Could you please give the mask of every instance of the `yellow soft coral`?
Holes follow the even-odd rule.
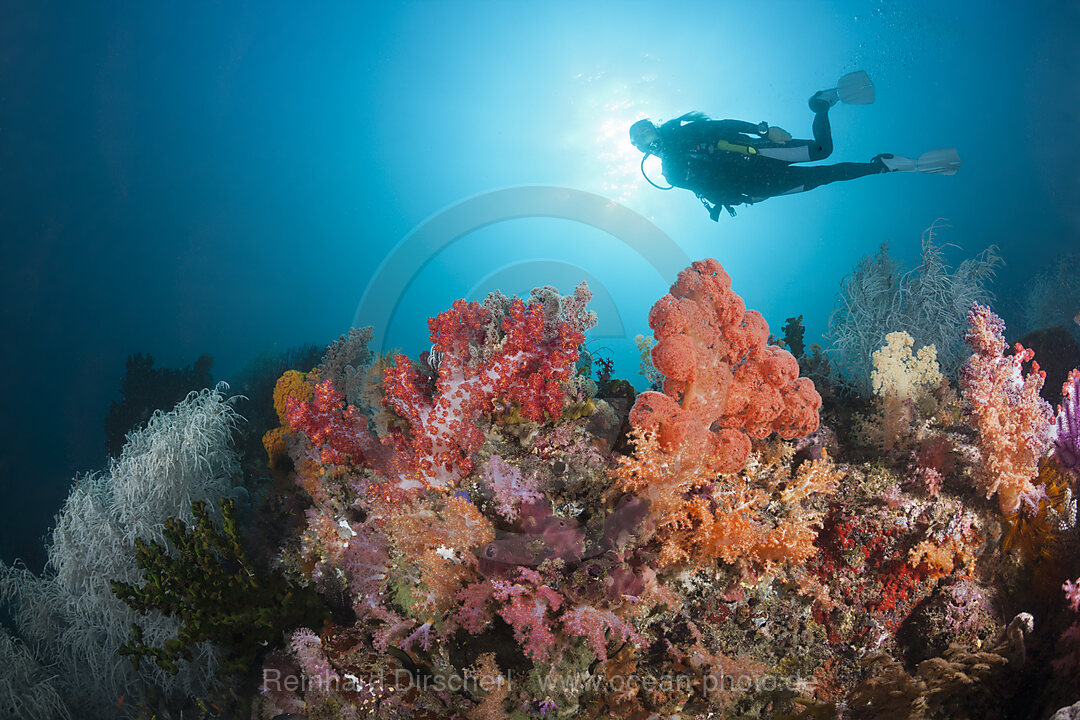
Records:
[[[271,472],[276,476],[289,466],[288,450],[286,439],[287,430],[281,426],[268,431],[263,435],[262,442],[268,456]]]
[[[289,398],[310,402],[314,397],[312,385],[307,382],[308,374],[295,370],[287,370],[276,382],[273,394],[273,402],[275,411],[282,426],[290,429],[286,415],[287,409],[287,402]]]

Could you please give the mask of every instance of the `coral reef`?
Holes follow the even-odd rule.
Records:
[[[764,572],[791,572],[811,555],[827,497],[844,477],[826,457],[794,465],[794,450],[782,440],[814,432],[820,400],[789,352],[766,345],[768,329],[760,315],[746,310],[720,265],[710,259],[688,268],[650,315],[657,339],[651,353],[664,390],[640,394],[629,412],[632,453],[614,453],[611,431],[623,425],[586,374],[593,362],[576,363],[590,318],[585,288],[564,299],[545,289],[524,300],[491,296],[483,305],[460,303],[431,321],[432,350],[417,363],[400,356],[381,369],[382,409],[354,405],[320,372],[308,377],[312,399],[289,399],[284,426],[297,484],[309,498],[306,527],[282,558],[356,619],[294,632],[289,655],[270,658],[277,668],[292,664],[319,690],[290,693],[262,684],[266,714],[303,708],[314,717],[356,707],[358,691],[388,715],[469,712],[503,718],[515,707],[554,718],[731,706],[746,694],[741,688],[715,687],[716,671],[768,674],[767,667],[741,653],[726,654],[687,616],[675,578],[680,569],[706,573],[718,561],[751,582]],[[681,677],[682,687],[611,692],[583,688],[620,681],[646,657],[655,654],[649,670]],[[494,689],[451,693],[418,692],[413,681],[425,676],[462,683],[474,671]],[[383,654],[359,667],[351,660],[362,647]],[[407,687],[382,685],[387,672],[412,678]],[[610,366],[600,366],[602,386],[614,387]]]
[[[949,273],[930,233],[919,271],[904,274],[884,251],[844,285],[850,303],[841,325],[880,316],[869,332],[852,330],[839,379],[819,346],[803,346],[801,317],[788,318],[781,349],[760,314],[747,308],[717,260],[701,260],[686,268],[648,313],[653,338],[638,337],[645,390],[638,395],[603,349],[587,345],[593,321],[584,284],[567,297],[542,287],[524,299],[493,293],[482,304],[459,301],[429,321],[430,348],[415,357],[370,352],[371,331],[356,328],[332,343],[321,360],[282,370],[273,386],[264,382],[257,446],[274,481],[232,486],[238,463],[227,442],[238,419],[219,393],[195,394],[133,435],[107,475],[79,479],[53,533],[47,576],[5,567],[0,590],[14,610],[17,632],[0,634],[0,656],[21,664],[0,686],[13,713],[63,717],[246,717],[529,720],[720,718],[991,718],[1067,716],[1078,696],[1080,565],[1076,495],[1080,462],[1080,369],[1068,374],[1057,415],[1039,395],[1044,379],[1030,349],[1006,346],[1002,320],[977,302],[997,261],[992,250]],[[70,683],[64,672],[83,660],[95,668],[95,687]]]
[[[886,655],[877,655],[866,660],[872,676],[855,688],[849,697],[848,708],[852,718],[919,718],[949,720],[988,720],[1004,717],[1000,697],[1011,685],[1015,691],[1015,670],[1024,663],[1024,636],[1032,631],[1032,617],[1023,613],[1014,618],[1002,642],[984,652],[953,645],[941,656],[919,662],[914,676],[908,674],[901,664]]]

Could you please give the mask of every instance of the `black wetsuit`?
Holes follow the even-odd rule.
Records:
[[[882,165],[874,163],[843,163],[821,166],[795,166],[791,163],[824,159],[833,151],[827,112],[818,112],[814,124],[814,140],[792,140],[782,145],[760,138],[757,125],[739,120],[714,120],[678,118],[663,124],[658,130],[662,145],[662,173],[671,185],[690,190],[711,204],[710,213],[716,219],[722,206],[730,209],[737,204],[757,202],[770,197],[809,190],[835,181],[852,179],[884,171]]]

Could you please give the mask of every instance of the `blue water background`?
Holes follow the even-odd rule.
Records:
[[[464,199],[508,186],[553,185],[596,193],[626,205],[669,234],[690,258],[717,257],[732,275],[735,289],[778,330],[786,317],[803,314],[809,341],[820,341],[842,277],[884,241],[908,264],[917,259],[921,234],[938,218],[949,218],[939,237],[957,262],[996,242],[1007,263],[995,285],[1003,305],[1016,298],[1034,273],[1080,242],[1077,194],[1080,12],[1075,2],[673,2],[454,2],[366,3],[0,3],[0,286],[4,316],[2,470],[6,495],[0,530],[0,557],[40,563],[40,542],[75,473],[104,466],[102,419],[117,393],[127,354],[148,351],[166,368],[214,355],[214,378],[228,380],[259,351],[330,341],[348,328],[367,283],[390,250],[417,226]],[[878,102],[833,109],[834,161],[865,161],[881,151],[912,156],[937,147],[956,146],[965,164],[957,177],[891,175],[835,184],[803,195],[773,199],[712,223],[691,194],[646,186],[625,129],[641,116],[665,120],[690,110],[783,126],[798,138],[810,135],[809,95],[858,67],[872,75]],[[436,255],[387,302],[401,303],[381,344],[416,353],[427,344],[425,319],[460,297],[481,297],[495,275],[509,294],[548,282],[567,292],[585,274],[596,279],[597,307],[616,309],[623,336],[595,340],[639,386],[632,335],[647,331],[646,313],[670,282],[621,240],[572,220],[537,218],[498,223],[467,234]]]

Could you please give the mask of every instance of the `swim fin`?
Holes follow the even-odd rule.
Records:
[[[932,174],[955,175],[961,165],[961,160],[956,148],[946,148],[929,151],[922,154],[917,161],[917,172]]]
[[[846,104],[872,104],[875,99],[874,85],[865,71],[859,70],[845,75],[838,80],[836,90],[840,101]]]
[[[826,111],[839,102],[843,102],[847,104],[870,104],[874,102],[875,96],[873,83],[866,72],[860,70],[845,75],[838,80],[837,87],[819,91],[809,98],[809,106],[814,113]]]
[[[955,175],[961,165],[961,160],[955,148],[945,148],[925,152],[916,159],[899,156],[885,154],[875,157],[891,172],[918,172],[928,174]]]

